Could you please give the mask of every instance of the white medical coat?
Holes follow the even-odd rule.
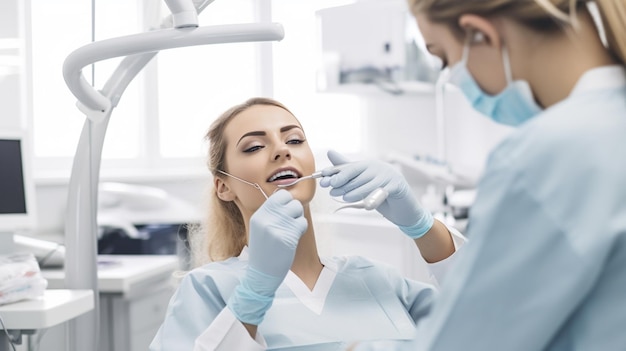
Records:
[[[356,350],[397,350],[530,351],[583,350],[626,351],[626,70],[620,65],[589,70],[579,81],[569,97],[525,123],[491,153],[474,205],[471,209],[467,232],[470,240],[459,255],[445,282],[429,316],[419,323],[414,341],[397,347],[360,345]]]
[[[361,340],[396,339],[410,340],[415,330],[415,322],[428,313],[435,290],[432,285],[403,278],[397,271],[386,265],[373,262],[359,256],[322,258],[324,267],[312,291],[291,271],[278,289],[273,303],[258,328],[257,337],[254,341],[243,326],[226,307],[226,303],[245,272],[247,264],[247,249],[240,256],[221,262],[214,262],[193,270],[184,277],[169,304],[165,319],[151,345],[149,350],[226,350],[230,351],[267,350],[321,351],[332,350],[342,350],[353,342]],[[455,255],[433,265],[435,274],[443,274],[454,259]],[[463,245],[465,238],[452,229],[455,247]]]

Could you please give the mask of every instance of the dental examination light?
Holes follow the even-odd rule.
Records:
[[[102,148],[107,127],[112,111],[117,105],[125,89],[146,64],[161,50],[183,47],[223,43],[271,41],[281,40],[284,36],[283,26],[275,23],[258,23],[221,25],[198,27],[197,15],[214,0],[165,0],[171,14],[163,20],[162,28],[153,31],[94,42],[77,49],[66,58],[63,67],[63,73],[66,84],[76,98],[78,108],[86,117],[74,158],[69,184],[65,231],[66,258],[65,265],[66,289],[90,289],[94,291],[95,310],[68,322],[69,335],[68,346],[70,350],[97,350],[99,342],[99,310],[97,272],[97,195]],[[116,57],[124,57],[102,89],[98,91],[88,83],[81,72],[83,68],[96,62]]]

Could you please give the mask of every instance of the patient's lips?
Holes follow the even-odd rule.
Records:
[[[297,178],[298,179],[291,178],[283,180],[279,185],[278,183],[278,187],[283,188],[287,187],[292,186],[304,180],[317,178],[321,177],[321,172],[316,172],[312,174],[311,175]]]
[[[275,171],[267,180],[268,182],[278,186],[279,187],[284,187],[288,186],[292,183],[296,182],[298,179],[302,177],[301,173],[296,169],[292,167],[285,167],[287,168],[282,168]]]

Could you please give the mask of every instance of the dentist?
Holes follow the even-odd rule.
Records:
[[[413,341],[403,343],[357,344],[356,351],[377,350],[481,350],[533,351],[538,350],[626,350],[626,161],[626,0],[462,0],[408,0],[429,51],[450,66],[450,82],[458,86],[476,110],[498,122],[519,127],[492,151],[478,189],[478,195],[470,213],[468,235],[471,239],[460,254],[427,318],[420,321]],[[361,197],[373,188],[393,184],[395,179],[384,164],[364,161],[348,163],[339,155],[332,153],[329,157],[335,165],[343,164],[341,172],[324,178],[320,184],[332,188],[332,194],[351,200]],[[410,194],[391,190],[385,206],[378,207],[384,215],[405,230],[419,233],[428,230],[431,222]],[[593,19],[591,9],[598,10],[600,21]]]

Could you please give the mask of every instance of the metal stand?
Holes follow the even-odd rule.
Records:
[[[14,237],[12,232],[0,232],[0,254],[9,254],[14,253]]]
[[[22,335],[31,335],[35,333],[35,330],[8,330],[8,338],[4,331],[0,331],[0,351],[12,351],[13,349],[11,342],[15,345],[22,345]]]

